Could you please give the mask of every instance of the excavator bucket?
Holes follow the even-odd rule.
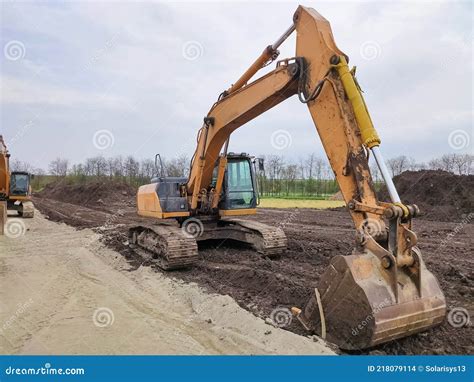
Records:
[[[379,256],[367,250],[347,256],[337,256],[333,258],[329,267],[323,276],[318,287],[304,309],[299,313],[298,318],[306,328],[318,333],[343,349],[356,350],[367,348],[430,328],[442,322],[446,311],[445,299],[436,279],[426,268],[418,252],[416,267],[398,267],[393,264],[387,269],[383,266]]]

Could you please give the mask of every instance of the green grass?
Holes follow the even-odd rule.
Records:
[[[266,208],[307,208],[322,209],[340,207],[346,204],[342,201],[325,200],[309,199],[293,199],[271,198],[265,198],[261,199],[259,207]]]
[[[285,194],[281,194],[279,195],[265,195],[261,196],[261,199],[280,199],[301,200],[325,200],[332,196],[334,194],[322,194],[315,196],[306,195],[292,194],[287,195]]]

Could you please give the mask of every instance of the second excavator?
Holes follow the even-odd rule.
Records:
[[[380,149],[381,141],[374,127],[353,70],[348,67],[349,58],[336,46],[329,22],[313,9],[300,6],[294,15],[292,24],[274,44],[268,46],[243,75],[228,89],[222,92],[205,118],[198,135],[197,146],[192,159],[189,178],[168,178],[162,173],[149,184],[139,188],[137,197],[138,214],[151,218],[150,223],[130,229],[130,243],[137,252],[154,259],[163,269],[173,269],[193,265],[198,259],[197,241],[211,239],[232,239],[248,244],[267,257],[283,254],[287,244],[285,234],[281,229],[237,217],[256,213],[257,197],[255,174],[250,157],[246,154],[228,153],[230,133],[295,94],[308,108],[355,226],[355,247],[351,255],[335,255],[317,287],[308,285],[315,292],[304,309],[292,309],[303,325],[345,349],[362,349],[427,329],[438,324],[444,319],[446,308],[445,298],[435,278],[425,265],[412,228],[412,220],[418,213],[417,206],[402,203],[384,162]],[[278,47],[296,31],[296,56],[277,61],[275,69],[250,83],[251,78],[261,69],[279,57]],[[388,189],[391,201],[387,202],[378,200],[369,168],[369,155],[373,155]],[[163,224],[172,220],[177,224]]]
[[[3,233],[3,228],[6,223],[7,217],[7,210],[16,210],[21,217],[28,218],[33,218],[34,214],[34,206],[31,197],[31,187],[30,183],[32,175],[25,171],[14,171],[10,172],[9,161],[10,156],[3,138],[0,134],[0,233]]]

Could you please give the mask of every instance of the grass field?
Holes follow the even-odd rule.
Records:
[[[308,208],[321,209],[339,207],[346,205],[343,201],[323,200],[316,200],[312,199],[308,200],[302,199],[291,199],[269,198],[261,199],[259,207],[266,208]]]

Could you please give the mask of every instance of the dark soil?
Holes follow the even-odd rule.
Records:
[[[456,221],[461,222],[468,217],[469,213],[474,213],[474,175],[466,175],[460,176],[444,171],[422,170],[420,171],[407,171],[398,176],[393,179],[397,189],[403,202],[407,204],[416,204],[420,209],[421,215],[425,219],[436,221]],[[384,187],[379,195],[382,200],[388,200],[388,193]]]
[[[339,254],[350,254],[354,241],[354,229],[348,213],[344,211],[300,209],[289,210],[273,209],[261,209],[255,218],[265,223],[282,226],[289,240],[289,250],[279,259],[269,260],[246,248],[236,246],[229,242],[200,245],[201,259],[193,269],[167,273],[173,277],[188,282],[194,282],[212,292],[230,295],[244,308],[265,320],[276,307],[304,306],[332,257]],[[438,279],[447,299],[448,309],[459,307],[467,309],[471,316],[474,312],[473,263],[474,225],[467,221],[463,223],[441,222],[415,219],[414,226],[426,264]],[[121,192],[117,200],[106,195],[92,196],[87,188],[76,192],[89,194],[88,198],[77,196],[74,189],[68,188],[66,194],[60,190],[60,186],[55,188],[54,197],[45,190],[33,200],[39,210],[53,220],[63,222],[79,228],[88,227],[102,233],[104,243],[122,253],[129,260],[132,270],[145,265],[127,246],[127,228],[145,219],[136,215],[133,194],[124,204]],[[379,354],[474,354],[473,326],[454,328],[446,320],[442,325],[422,333],[381,345],[364,353]],[[308,334],[295,319],[286,329],[301,335]],[[61,201],[65,199],[88,201],[82,205]],[[90,201],[97,200],[109,201],[107,205]],[[103,185],[102,190],[112,186]]]
[[[72,184],[68,184],[66,180],[47,184],[41,192],[34,194],[38,197],[44,196],[48,198],[88,207],[106,206],[108,203],[128,205],[134,205],[134,200],[136,193],[136,188],[124,182],[110,182],[90,181],[86,183]]]

